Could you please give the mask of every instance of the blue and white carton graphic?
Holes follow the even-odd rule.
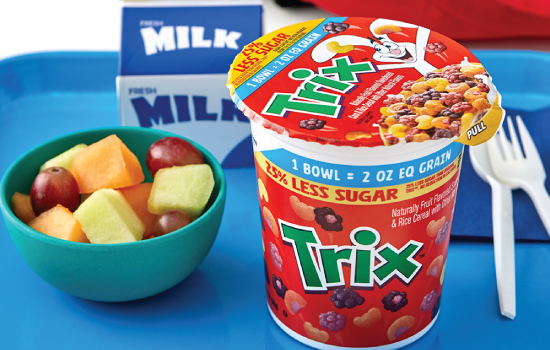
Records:
[[[215,155],[224,167],[240,167],[254,165],[249,121],[234,104],[226,87],[227,73],[234,58],[245,45],[260,37],[262,33],[262,10],[261,1],[238,1],[185,1],[124,3],[122,10],[122,32],[117,85],[121,125],[146,127],[169,131],[186,137],[202,145]]]

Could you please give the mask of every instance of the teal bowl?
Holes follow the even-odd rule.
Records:
[[[0,209],[11,237],[23,259],[36,274],[53,286],[67,293],[81,298],[99,301],[117,302],[135,300],[151,296],[167,290],[182,281],[195,270],[206,257],[216,238],[223,214],[226,195],[226,181],[221,166],[212,154],[198,144],[194,143],[213,170],[215,187],[203,215],[186,227],[166,235],[147,240],[130,243],[110,244],[91,244],[71,242],[48,236],[32,229],[20,221],[13,213],[11,207],[11,198],[16,191],[28,194],[40,166],[47,160],[80,143],[92,144],[112,134],[116,134],[140,160],[147,182],[153,181],[145,165],[147,150],[152,143],[166,136],[181,136],[158,130],[135,127],[115,127],[86,130],[58,137],[35,147],[18,158],[7,170],[0,185]]]

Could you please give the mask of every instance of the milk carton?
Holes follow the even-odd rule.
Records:
[[[227,73],[234,58],[246,45],[261,36],[262,20],[261,0],[251,1],[205,1],[127,2],[123,3],[119,73],[117,84],[121,125],[153,128],[177,133],[206,147],[226,167],[252,166],[253,162],[249,120],[235,106],[226,87]]]

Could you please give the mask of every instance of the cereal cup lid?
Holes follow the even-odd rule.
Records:
[[[323,144],[354,146],[387,146],[402,143],[452,139],[463,144],[476,145],[484,142],[493,136],[502,121],[504,112],[500,105],[501,98],[493,84],[491,77],[471,52],[453,40],[423,27],[393,20],[369,18],[337,17],[310,21],[288,26],[268,34],[245,46],[235,59],[229,71],[227,85],[238,108],[253,121],[282,135]]]

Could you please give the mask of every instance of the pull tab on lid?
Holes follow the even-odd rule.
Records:
[[[315,20],[289,26],[266,35],[246,46],[236,58],[231,66],[227,85],[237,106],[249,118],[264,127],[290,137],[326,144],[353,146],[389,146],[414,142],[433,142],[443,139],[453,139],[464,144],[475,145],[485,142],[494,135],[502,120],[504,112],[500,105],[501,98],[492,82],[491,77],[471,52],[456,42],[440,34],[419,26],[385,19],[341,17]]]

